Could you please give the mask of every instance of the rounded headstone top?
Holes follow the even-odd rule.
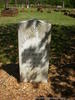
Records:
[[[20,23],[20,27],[19,28],[21,32],[19,33],[23,33],[30,36],[35,36],[36,32],[37,34],[37,31],[40,36],[44,34],[44,33],[48,33],[51,29],[51,24],[45,21],[34,19],[30,19],[32,20],[21,21]]]

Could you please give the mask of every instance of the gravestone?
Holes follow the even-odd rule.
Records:
[[[18,9],[16,8],[6,8],[8,9],[3,9],[1,12],[1,16],[5,16],[9,17],[16,16],[18,13]]]
[[[20,76],[20,80],[24,82],[47,82],[48,78],[48,74],[49,62],[49,52],[50,54],[49,50],[50,48],[51,34],[50,32],[51,28],[51,24],[43,21],[41,20],[30,20],[26,21],[23,21],[21,22],[19,27],[18,34],[19,50],[19,62]]]

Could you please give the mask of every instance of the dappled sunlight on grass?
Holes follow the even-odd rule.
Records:
[[[54,60],[59,59],[59,63],[61,60],[62,57],[63,59],[66,55],[66,57],[71,56],[70,58],[73,63],[74,59],[74,55],[75,57],[74,52],[74,48],[75,50],[74,46],[74,42],[75,30],[75,26],[69,26],[57,25],[53,25],[52,30],[52,37],[51,46],[50,61],[53,65],[54,61],[56,63],[58,63],[58,62]],[[10,24],[8,25],[4,25],[0,26],[0,49],[1,47],[0,52],[0,62],[4,62],[2,63],[9,62],[17,62],[18,60],[18,24]]]
[[[18,36],[17,29],[18,29],[16,24],[12,25],[14,24],[10,25],[0,26],[0,49],[1,47],[0,52],[0,62],[6,63],[7,61],[7,63],[10,62],[15,62],[18,56],[17,57],[18,53]]]

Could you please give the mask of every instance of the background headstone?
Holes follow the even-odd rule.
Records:
[[[30,20],[26,21],[23,21],[21,22],[19,27],[18,34],[19,50],[19,58],[20,74],[20,80],[24,82],[47,82],[48,78],[48,74],[49,62],[49,51],[51,38],[51,34],[50,32],[51,28],[51,24],[48,23],[41,20]]]

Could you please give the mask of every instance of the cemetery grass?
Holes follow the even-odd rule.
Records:
[[[68,17],[69,16],[64,16],[63,13],[57,12],[53,12],[52,14],[54,15],[50,15],[50,12],[47,16],[46,14],[47,14],[46,12],[42,13],[38,12],[35,11],[35,14],[29,10],[30,11],[28,11],[24,13],[19,13],[19,15],[15,17],[0,17],[1,18],[0,21],[0,100],[10,100],[11,98],[15,100],[19,100],[19,99],[23,100],[27,99],[28,100],[32,100],[36,98],[52,98],[54,97],[59,98],[57,97],[64,98],[68,98],[73,100],[74,99],[75,89],[74,83],[75,83],[75,44],[74,46],[75,40],[75,27],[74,18]],[[42,19],[47,20],[53,24],[51,34],[52,32],[52,40],[50,46],[51,46],[50,57],[50,65],[48,79],[48,84],[41,84],[43,83],[37,84],[33,84],[27,83],[25,84],[20,82],[19,75],[19,67],[18,62],[19,64],[18,57],[18,39],[17,35],[18,26],[18,22],[22,20],[25,20],[31,18],[33,17],[31,16],[36,17]],[[4,21],[2,20],[4,19]],[[54,17],[51,17],[52,16]],[[56,17],[57,16],[59,17]],[[62,16],[64,17],[61,17]],[[2,22],[3,21],[3,24]]]
[[[31,19],[40,19],[45,20],[53,24],[65,25],[69,26],[67,25],[75,25],[75,19],[71,17],[63,15],[65,14],[61,12],[50,11],[52,12],[50,13],[46,12],[49,10],[47,9],[46,9],[42,12],[38,12],[36,8],[34,9],[24,9],[24,12],[21,11],[21,7],[19,10],[19,14],[17,16],[13,17],[1,17],[0,15],[0,25],[3,24],[17,23],[19,23],[21,21]]]

